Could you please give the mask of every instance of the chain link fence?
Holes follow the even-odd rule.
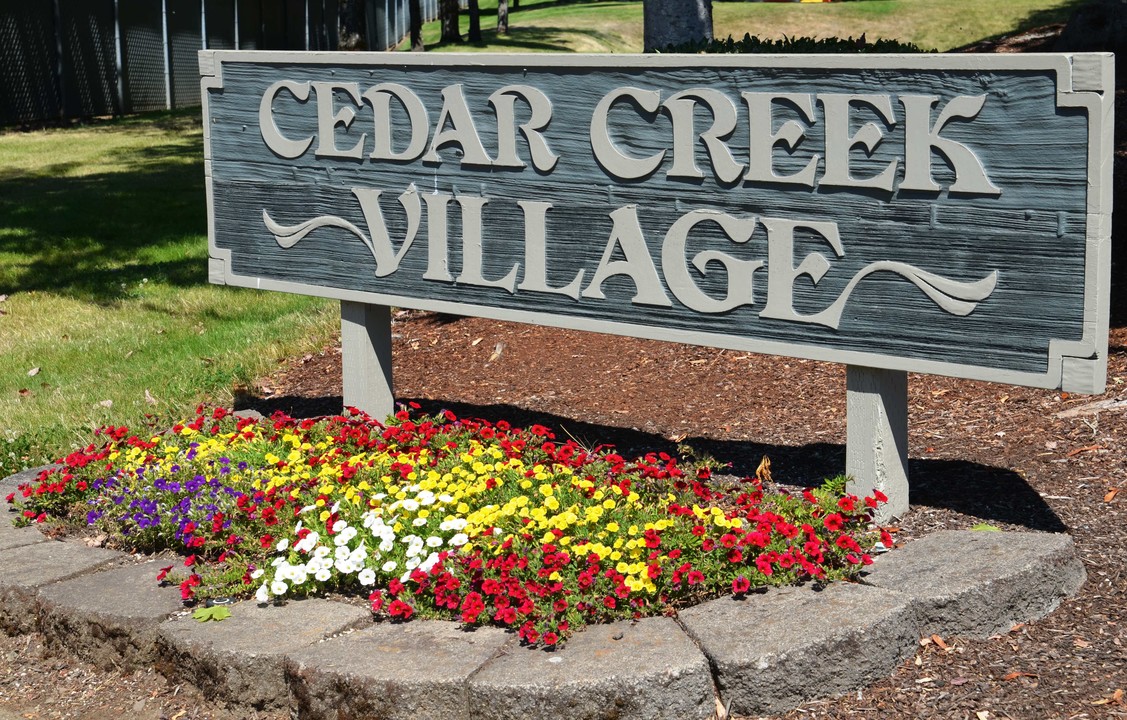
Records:
[[[0,0],[0,126],[195,106],[200,104],[197,52],[202,49],[281,50],[331,50],[337,48],[338,0]],[[408,0],[366,0],[370,46],[377,49],[393,48],[409,31]],[[438,0],[421,0],[424,22],[438,16]]]

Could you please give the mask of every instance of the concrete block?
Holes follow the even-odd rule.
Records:
[[[12,523],[18,518],[19,514],[14,505],[8,504],[5,500],[8,495],[16,492],[20,484],[34,481],[40,471],[52,466],[45,466],[25,470],[0,480],[0,551],[32,544],[49,541],[36,527],[27,527],[17,528]]]
[[[50,646],[63,648],[103,669],[115,668],[127,672],[151,665],[156,658],[155,638],[157,626],[183,607],[178,586],[160,586],[156,580],[157,572],[168,562],[152,561],[112,569],[43,587],[39,590],[40,628]]]
[[[415,621],[401,624],[381,623],[292,653],[287,664],[287,672],[299,717],[311,720],[346,718],[379,718],[383,720],[445,720],[470,717],[471,712],[466,691],[467,679],[507,645],[516,644],[516,635],[496,628],[480,628],[468,632],[453,622]]]
[[[259,607],[254,601],[243,601],[230,607],[231,617],[222,621],[199,622],[187,614],[161,624],[157,630],[158,669],[171,680],[195,685],[208,697],[246,708],[265,709],[285,706],[290,701],[284,668],[285,656],[343,631],[371,623],[371,612],[365,608],[319,599],[309,599]]]
[[[941,531],[910,542],[895,551],[878,557],[865,578],[866,583],[904,593],[911,597],[921,620],[923,634],[957,635],[967,637],[986,637],[1006,631],[1016,623],[1043,617],[1056,608],[1062,599],[1076,593],[1087,577],[1084,568],[1077,556],[1071,537],[1062,534],[965,531]]]
[[[811,586],[779,588],[741,598],[725,597],[684,610],[678,615],[687,632],[694,638],[712,663],[722,701],[729,704],[733,715],[756,715],[782,712],[806,700],[839,694],[889,675],[903,658],[910,654],[919,637],[908,598],[889,591],[848,583],[835,583],[818,591]]]
[[[571,720],[690,720],[707,718],[715,711],[715,695],[707,660],[674,620],[667,618],[648,618],[639,621],[590,626],[571,637],[563,648],[552,652],[517,646],[491,661],[469,680],[470,718],[477,720],[527,720],[531,718],[567,718]]]
[[[123,553],[99,548],[88,548],[76,543],[50,541],[12,548],[0,553],[0,627],[11,634],[28,633],[37,629],[37,590],[42,587],[95,571],[127,557]]]

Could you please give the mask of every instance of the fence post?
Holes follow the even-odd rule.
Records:
[[[392,390],[392,348],[390,307],[341,300],[341,315],[343,403],[347,407],[355,407],[378,419],[382,420],[394,411],[394,398]]]
[[[162,43],[164,66],[164,73],[166,104],[166,109],[171,110],[173,106],[171,74],[170,40],[169,36],[168,17],[167,0],[161,0],[162,34]]]
[[[54,20],[56,60],[54,71],[56,88],[58,95],[60,119],[66,119],[66,101],[64,77],[64,52],[62,18],[60,0],[53,0],[53,16]]]

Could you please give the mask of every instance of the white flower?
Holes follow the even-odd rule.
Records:
[[[251,579],[257,579],[264,574],[265,570],[261,568],[258,568],[250,574]]]
[[[426,541],[426,545],[431,548],[435,548],[440,547],[443,543],[443,538],[435,536],[429,536]]]
[[[431,553],[417,568],[425,572],[429,572],[439,560],[439,556],[435,553]]]
[[[308,575],[304,567],[296,567],[291,569],[290,577],[294,587],[304,584],[308,579]]]
[[[321,567],[317,569],[314,575],[315,579],[320,582],[324,582],[328,581],[331,577],[331,571],[329,567]]]
[[[284,557],[278,556],[271,561],[271,565],[274,567],[278,567],[284,563],[288,563]]]
[[[458,533],[449,539],[449,545],[455,547],[460,547],[464,545],[469,542],[469,537],[464,533]]]
[[[339,547],[345,545],[357,536],[357,530],[353,527],[347,526],[341,531],[340,531],[334,539],[334,544]]]
[[[263,604],[269,602],[270,594],[266,583],[260,586],[256,592],[255,598],[258,603]]]
[[[361,585],[366,586],[374,585],[376,579],[374,571],[369,568],[366,568],[358,573],[358,580]]]
[[[450,495],[446,493],[441,494],[437,497],[439,501],[444,504],[450,504],[454,502],[454,498]]]
[[[331,552],[330,548],[322,545],[317,547],[314,551],[314,558],[324,558],[330,554]]]
[[[363,543],[351,552],[349,556],[350,561],[361,564],[362,565],[367,555],[367,551]]]
[[[421,505],[428,506],[434,504],[436,500],[434,495],[430,490],[424,490],[417,495],[416,499]]]
[[[286,583],[280,580],[275,579],[270,585],[270,593],[275,596],[279,596],[283,595],[288,591],[288,587]]]
[[[468,523],[468,521],[463,518],[451,518],[444,521],[439,525],[439,529],[443,531],[459,531],[465,528]]]
[[[426,518],[417,517],[412,521],[412,525],[416,527],[420,527],[425,526],[427,522]]]
[[[378,547],[379,551],[385,553],[392,552],[394,548],[394,542],[393,538],[389,539],[385,537],[381,542]]]
[[[352,574],[361,568],[356,565],[346,556],[343,558],[338,558],[334,564],[335,568],[340,572],[344,574]]]
[[[347,521],[342,520],[338,520],[333,524],[332,529],[333,534],[340,534],[344,529],[348,527]]]
[[[282,552],[286,550],[289,546],[289,538],[282,538],[277,544],[276,548],[277,552]]]
[[[413,556],[408,558],[405,562],[405,568],[409,571],[419,567],[422,561],[417,556]]]
[[[398,506],[409,512],[414,512],[418,510],[420,506],[419,502],[415,500],[411,499],[407,499],[402,501]]]
[[[310,532],[306,537],[298,541],[294,546],[296,550],[307,553],[315,548],[319,541],[319,534],[315,532]]]
[[[389,560],[381,566],[381,570],[386,573],[390,573],[395,571],[398,566],[397,562],[394,560]]]

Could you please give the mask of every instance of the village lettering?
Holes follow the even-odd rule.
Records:
[[[724,187],[738,182],[937,193],[944,189],[932,174],[932,160],[941,155],[954,173],[947,192],[999,197],[1000,193],[972,149],[940,134],[952,120],[972,121],[985,105],[986,95],[959,95],[945,101],[932,94],[899,94],[881,94],[741,92],[738,101],[713,88],[690,88],[664,96],[661,91],[621,86],[605,94],[597,104],[590,121],[590,149],[594,160],[609,175],[620,181],[644,180],[665,169],[666,179],[700,180],[706,176],[696,161],[696,146],[703,144],[714,179]],[[448,85],[441,90],[441,109],[434,124],[422,98],[405,85],[386,81],[364,89],[356,82],[284,80],[275,81],[262,95],[258,110],[262,140],[280,159],[297,159],[313,148],[314,157],[437,165],[456,157],[463,167],[524,169],[530,164],[538,173],[549,174],[561,159],[548,142],[553,103],[539,88],[521,84],[506,85],[491,93],[475,119],[462,84]],[[661,115],[669,119],[664,150],[642,157],[632,154],[615,138],[614,123],[654,125]],[[852,166],[859,153],[870,156],[902,119],[902,152],[876,172],[858,176]],[[773,165],[776,147],[793,154],[816,123],[823,125],[821,153],[812,153],[800,171],[784,173]],[[317,122],[295,138],[284,133],[274,118],[277,104],[314,102]],[[371,109],[371,124],[353,143],[338,147],[338,130],[348,131],[367,108]],[[738,128],[740,112],[746,113],[748,133],[747,155],[737,157],[726,142]],[[477,127],[482,121],[495,123],[496,147],[486,148]],[[713,116],[710,128],[696,128],[696,107],[703,107]],[[406,116],[406,125],[397,128],[395,118]],[[392,100],[402,112],[393,113]]]
[[[669,293],[688,309],[702,313],[721,313],[756,304],[755,275],[766,267],[766,300],[758,317],[837,328],[847,300],[860,281],[877,271],[891,272],[910,280],[945,312],[965,316],[994,291],[998,275],[996,271],[975,282],[954,281],[896,261],[876,261],[864,267],[853,276],[843,291],[817,313],[801,314],[794,308],[794,284],[805,275],[815,287],[831,269],[831,261],[821,252],[811,252],[795,263],[795,234],[815,237],[826,244],[836,259],[846,254],[836,222],[737,216],[710,209],[690,210],[671,224],[662,241],[660,254],[663,284],[642,229],[636,204],[622,206],[609,214],[611,229],[601,260],[588,279],[588,268],[577,269],[574,279],[562,287],[548,284],[547,216],[554,203],[539,201],[517,201],[524,218],[524,272],[517,261],[503,277],[488,279],[483,274],[483,216],[488,198],[436,193],[420,194],[413,184],[397,198],[406,216],[407,234],[395,249],[380,204],[381,190],[352,188],[364,215],[368,232],[338,216],[320,216],[291,227],[278,223],[264,209],[263,221],[280,246],[288,249],[317,229],[336,226],[353,234],[367,246],[376,262],[376,277],[385,277],[399,271],[401,260],[415,243],[424,214],[427,222],[427,264],[422,279],[471,286],[563,295],[575,299],[604,300],[603,284],[614,275],[628,277],[636,288],[631,303],[661,307],[673,307]],[[766,237],[766,259],[742,260],[715,249],[703,250],[687,260],[688,235],[702,223],[716,223],[731,243],[746,244],[761,231]],[[712,263],[720,264],[726,275],[725,296],[716,299],[701,290],[688,268],[689,263],[704,276]],[[452,204],[461,211],[461,271],[456,277],[450,272],[448,220]]]

